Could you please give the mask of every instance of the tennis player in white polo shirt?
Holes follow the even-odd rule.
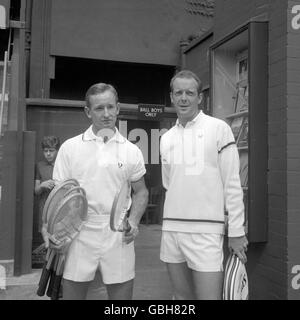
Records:
[[[178,116],[175,126],[162,136],[160,147],[162,163],[162,174],[163,184],[166,190],[163,220],[161,250],[160,256],[162,261],[166,262],[168,271],[174,290],[175,299],[221,299],[222,295],[223,271],[224,206],[228,212],[228,226],[229,248],[245,263],[246,257],[247,240],[245,236],[243,195],[239,175],[239,156],[231,129],[224,121],[204,114],[199,108],[202,98],[202,87],[200,79],[191,71],[183,70],[173,77],[170,84],[171,90],[170,97]]]
[[[133,281],[135,274],[135,257],[133,241],[138,232],[138,225],[147,205],[148,193],[144,180],[145,169],[143,156],[139,148],[130,142],[121,135],[115,126],[119,111],[118,96],[114,87],[108,84],[100,83],[92,86],[87,90],[85,112],[92,124],[85,132],[64,142],[59,150],[54,167],[53,178],[57,181],[62,181],[66,179],[75,178],[86,191],[88,203],[88,216],[87,221],[78,235],[72,243],[68,252],[63,278],[63,298],[68,300],[85,299],[90,282],[94,279],[96,270],[99,269],[108,294],[109,299],[132,299]],[[131,182],[133,193],[129,222],[132,230],[126,234],[111,231],[109,225],[110,212],[115,194],[119,189],[125,178]]]

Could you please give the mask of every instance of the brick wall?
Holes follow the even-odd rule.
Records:
[[[271,0],[250,0],[252,1],[244,0],[219,0],[215,2],[215,14],[214,35],[214,39],[217,40],[224,37],[225,35],[230,33],[244,23],[250,19],[266,13],[268,11],[269,3],[274,2],[278,2]]]
[[[210,84],[209,58],[209,47],[212,43],[213,39],[213,35],[211,32],[206,38],[194,47],[188,48],[185,53],[187,57],[186,60],[186,68],[194,71],[200,78],[204,87],[209,86]]]
[[[300,141],[300,66],[300,29],[294,30],[291,24],[292,17],[291,10],[294,5],[299,5],[300,1],[288,1],[287,16],[287,88],[287,176],[287,189],[288,193],[287,206],[288,213],[287,226],[288,234],[287,238],[288,250],[288,262],[287,266],[288,272],[288,299],[300,299],[300,289],[296,290],[292,288],[291,283],[293,275],[291,272],[293,265],[300,265]]]
[[[3,150],[2,135],[0,137],[0,186],[2,183],[2,166]],[[1,200],[1,196],[0,198]]]
[[[269,22],[269,85],[268,126],[268,142],[269,146],[268,151],[269,156],[268,163],[268,202],[269,232],[268,241],[262,256],[259,260],[266,271],[265,280],[257,285],[257,296],[259,297],[264,286],[267,282],[268,292],[264,299],[287,299],[287,267],[286,263],[287,249],[287,228],[286,169],[287,165],[286,158],[286,22],[287,18],[285,13],[287,4],[285,1],[277,0],[271,2],[268,12]]]
[[[300,142],[300,30],[293,30],[291,26],[291,8],[295,5],[300,5],[299,1],[265,0],[217,0],[215,4],[215,17],[213,30],[214,36],[212,42],[216,42],[251,20],[267,20],[269,24],[268,59],[269,57],[268,74],[269,78],[268,85],[268,141],[268,241],[264,243],[253,243],[249,246],[247,267],[250,284],[250,298],[259,300],[270,299],[300,299],[300,289],[296,290],[292,288],[291,281],[296,276],[292,272],[293,265],[300,266]],[[206,74],[208,68],[203,59],[206,51],[205,41],[188,52],[187,66],[199,74]]]
[[[286,121],[287,117],[286,99],[290,90],[298,90],[294,85],[287,89],[287,40],[286,36],[287,30],[287,2],[280,0],[255,0],[251,1],[243,0],[225,0],[216,2],[214,32],[214,41],[217,41],[252,19],[268,19],[269,23],[269,83],[268,128],[268,241],[264,243],[251,244],[248,253],[248,262],[247,266],[250,284],[250,299],[288,299],[288,267],[287,263],[288,247],[288,241],[295,246],[295,241],[287,232],[296,226],[291,227],[287,214],[289,208],[297,206],[296,199],[292,201],[290,195],[286,196],[289,191],[289,176],[287,176],[287,169],[294,165],[296,170],[300,169],[294,160],[286,159],[287,145],[287,139],[291,139],[291,143],[296,144],[297,136],[293,135],[289,137],[286,133],[290,130],[300,130],[295,123],[293,125]],[[293,154],[295,160],[300,152],[295,146],[288,149],[288,153]],[[294,97],[289,96],[296,103],[300,101]],[[294,119],[300,115],[295,114],[294,108]],[[294,74],[294,79],[299,76]],[[295,47],[292,51],[295,55]],[[292,177],[294,184],[296,179]]]

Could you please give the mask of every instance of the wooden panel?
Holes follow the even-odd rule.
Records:
[[[213,33],[209,33],[211,34],[192,49],[185,52],[186,58],[186,68],[194,71],[200,78],[204,87],[208,87],[210,83],[209,84],[210,79],[209,68],[209,47],[212,43],[213,37]]]
[[[43,137],[47,135],[55,135],[59,137],[62,143],[67,139],[79,134],[86,130],[90,124],[90,123],[83,110],[83,108],[76,108],[46,107],[40,106],[42,107],[27,107],[27,129],[36,132],[36,161],[43,159],[43,156],[41,148],[41,142]]]
[[[189,2],[180,0],[143,0],[112,0],[108,1],[90,0],[88,7],[85,1],[79,0],[53,0],[51,30],[51,55],[69,56],[118,61],[175,65],[179,64],[179,41],[192,35],[198,34],[201,29],[207,30],[212,23],[212,18],[201,14],[194,14],[188,10]]]
[[[53,74],[52,69],[49,75],[49,68],[50,26],[51,0],[33,0],[32,4],[31,33],[31,43],[30,66],[30,72],[29,95],[30,97],[39,98],[49,98],[50,82],[50,78]]]
[[[2,171],[2,195],[0,213],[0,260],[6,260],[13,259],[14,255],[14,242],[15,244],[14,235],[15,230],[14,227],[15,222],[16,202],[16,188],[17,154],[17,136],[16,131],[6,131],[2,139],[3,148]]]
[[[22,215],[22,225],[21,266],[21,273],[26,274],[31,272],[31,261],[33,226],[33,200],[34,180],[35,146],[35,132],[24,132],[24,151],[23,174],[24,172],[23,181],[23,192]]]
[[[249,36],[250,36],[249,65],[250,70],[249,77],[250,84],[249,101],[251,111],[249,115],[249,131],[250,137],[249,168],[250,186],[249,191],[250,203],[249,226],[249,239],[253,242],[258,242],[267,241],[268,212],[267,193],[268,146],[267,131],[267,124],[268,120],[267,116],[268,94],[268,23],[250,23]]]

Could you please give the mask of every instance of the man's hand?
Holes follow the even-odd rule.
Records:
[[[248,241],[245,235],[240,237],[228,237],[228,243],[229,251],[232,253],[236,254],[243,263],[245,264],[247,261],[246,253],[247,249]]]
[[[42,227],[41,233],[45,244],[45,248],[48,249],[50,244],[52,249],[53,248],[57,250],[61,250],[65,245],[65,243],[64,241],[60,241],[56,240],[48,233],[47,228],[47,224],[44,223]]]
[[[41,232],[45,245],[46,250],[49,246],[49,236],[50,236],[47,231],[47,224],[44,223],[42,226],[42,228]]]
[[[49,180],[47,180],[41,183],[40,186],[40,187],[44,189],[48,189],[51,190],[55,185],[55,181],[51,179]]]
[[[137,236],[139,232],[138,226],[128,221],[128,222],[130,226],[130,230],[125,232],[123,236],[123,241],[127,244],[131,243]]]

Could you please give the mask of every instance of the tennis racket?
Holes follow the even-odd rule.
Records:
[[[53,283],[49,282],[50,291],[46,294],[53,299],[58,299],[59,295],[61,282],[64,268],[65,256],[69,246],[74,238],[76,237],[86,219],[88,206],[85,194],[78,186],[74,192],[69,192],[67,197],[65,197],[56,210],[55,214],[53,215],[53,219],[49,220],[49,225],[50,241],[54,242],[59,241],[61,244],[59,249],[52,249],[56,251],[56,261],[53,274]]]
[[[238,257],[234,254],[230,254],[227,260],[225,270],[224,276],[223,291],[223,300],[248,300],[249,295],[248,280],[247,274],[245,266]]]
[[[49,194],[47,198],[43,209],[42,218],[43,224],[48,224],[48,221],[50,217],[55,211],[58,205],[63,198],[67,196],[70,192],[74,192],[74,190],[78,190],[79,187],[84,194],[85,196],[85,191],[79,185],[78,181],[74,179],[67,179],[54,187]],[[36,249],[32,252],[36,254],[40,252],[44,249],[45,245],[43,242],[41,245],[36,248]]]
[[[58,257],[57,253],[53,250],[54,251],[53,266],[50,270],[49,282],[46,294],[49,298],[50,297],[52,296],[52,292],[54,284],[56,270],[59,260],[58,262]]]
[[[122,185],[120,189],[117,193],[114,198],[110,215],[110,227],[112,231],[117,231],[121,232],[125,231],[129,231],[131,227],[128,221],[128,212],[130,201],[130,197],[131,187],[129,182],[125,181]]]
[[[84,189],[79,187],[75,180],[68,180],[59,185],[55,192],[52,195],[52,200],[48,202],[47,212],[45,212],[45,216],[47,219],[47,231],[49,235],[49,246],[37,293],[40,296],[44,295],[49,281],[47,295],[53,299],[57,299],[60,291],[60,285],[63,271],[65,256],[67,250],[70,244],[79,232],[86,218],[88,205]],[[58,241],[59,247],[55,245]]]
[[[78,182],[74,179],[68,179],[70,180],[66,180],[62,183],[55,187],[49,195],[45,203],[45,205],[43,211],[43,219],[42,217],[43,223],[49,224],[53,218],[53,213],[57,208],[60,202],[70,194],[73,194],[79,192],[84,196],[86,197],[86,193],[84,189],[80,187]],[[42,251],[45,245],[43,242],[41,245],[36,248],[32,253],[36,254]]]
[[[67,195],[67,190],[68,192],[71,188],[78,187],[79,185],[78,181],[74,179],[68,179],[59,184],[52,189],[46,200],[43,210],[42,219],[43,223],[48,223],[49,217],[49,216],[55,212],[55,209],[60,201]]]
[[[51,275],[51,271],[53,270],[55,257],[55,252],[49,248],[48,248],[45,260],[43,267],[42,272],[38,286],[37,295],[40,296],[44,296],[47,288],[47,285]]]
[[[58,263],[56,269],[55,275],[53,277],[53,285],[52,285],[50,290],[49,293],[47,291],[47,295],[53,300],[58,300],[61,296],[62,298],[62,285],[61,285],[64,267],[65,261],[65,255],[61,253],[59,253],[58,256]]]

